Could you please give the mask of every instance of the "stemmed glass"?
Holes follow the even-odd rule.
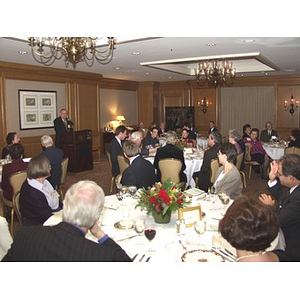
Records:
[[[194,227],[194,228],[198,235],[200,239],[200,243],[198,244],[203,245],[201,242],[201,238],[200,238],[204,233],[206,229],[206,222],[203,220],[199,220],[195,222]]]
[[[138,234],[140,240],[145,230],[145,221],[143,220],[137,220],[135,223],[134,228],[136,233]],[[139,242],[135,245],[144,245],[143,243]]]
[[[135,186],[129,186],[128,189],[130,195],[132,198],[135,194],[137,190],[137,187]]]
[[[144,232],[145,235],[149,242],[149,250],[148,248],[147,252],[151,253],[155,252],[155,250],[151,248],[151,242],[154,238],[156,235],[156,229],[153,223],[151,222],[147,222],[146,225]]]
[[[123,202],[122,207],[122,216],[124,217],[125,221],[125,228],[127,231],[128,227],[128,219],[130,215],[130,206],[128,202]]]

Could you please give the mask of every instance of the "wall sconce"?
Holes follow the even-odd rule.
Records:
[[[287,99],[286,101],[285,99],[284,105],[284,109],[286,112],[288,109],[291,115],[296,111],[298,110],[298,106],[299,102],[298,100],[294,100],[293,96],[292,94],[290,101],[289,99],[289,104]]]
[[[122,125],[122,121],[126,120],[125,119],[123,115],[120,115],[116,117],[116,120],[119,121],[119,125]]]
[[[205,98],[200,101],[202,102],[198,101],[198,108],[199,108],[203,107],[202,108],[203,113],[206,113],[208,110],[208,106],[209,102],[207,101],[205,97],[203,97]]]

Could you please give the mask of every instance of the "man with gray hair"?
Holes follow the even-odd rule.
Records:
[[[202,190],[208,193],[208,189],[212,186],[211,180],[210,182],[211,172],[211,160],[216,158],[222,142],[222,135],[217,131],[213,131],[209,134],[208,139],[208,143],[209,149],[205,151],[203,159],[203,162],[200,171],[193,173],[193,178],[197,183],[198,181],[197,186]]]
[[[61,176],[62,172],[61,165],[63,158],[63,150],[55,147],[53,145],[53,141],[50,135],[43,135],[41,138],[41,144],[44,150],[40,155],[46,156],[49,159],[51,167],[51,176],[46,179],[50,182],[54,189],[58,188],[60,186],[61,180]]]
[[[147,149],[146,147],[144,148],[140,147],[142,146],[142,142],[144,138],[144,135],[142,131],[136,130],[137,131],[133,131],[130,137],[130,141],[131,140],[139,145],[140,149],[140,154],[144,156],[148,156],[150,154],[155,154],[157,150],[157,148],[153,148]]]
[[[62,222],[53,226],[34,226],[22,227],[15,236],[14,241],[10,249],[2,261],[70,261],[74,262],[81,261],[121,261],[132,261],[122,248],[103,232],[98,223],[105,199],[105,196],[102,188],[92,181],[87,180],[85,181],[80,181],[72,185],[66,194],[62,217]],[[88,231],[97,239],[97,243],[84,237]]]

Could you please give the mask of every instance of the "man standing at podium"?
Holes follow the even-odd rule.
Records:
[[[54,122],[54,127],[56,135],[55,138],[55,146],[58,148],[60,148],[60,135],[66,132],[72,132],[73,130],[73,122],[68,118],[68,114],[67,110],[63,108],[63,109],[60,110],[60,116],[55,119]]]

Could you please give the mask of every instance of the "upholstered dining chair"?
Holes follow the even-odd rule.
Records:
[[[21,213],[20,215],[19,205],[19,201],[20,191],[23,184],[27,177],[27,172],[25,171],[20,171],[11,175],[9,180],[11,185],[13,189],[13,198],[11,202],[12,202],[12,210],[11,217],[10,230],[12,237],[14,234],[14,212],[16,212],[20,225],[21,226],[22,226]]]
[[[211,162],[211,175],[210,180],[212,184],[214,184],[216,180],[216,174],[218,170],[220,167],[219,161],[216,157],[216,159],[212,159]]]
[[[240,173],[242,178],[244,188],[246,188],[246,177],[244,172],[242,171],[241,170],[242,163],[244,158],[244,152],[240,152],[242,153],[237,154],[236,163],[236,167]]]
[[[120,174],[122,174],[125,169],[129,167],[129,160],[123,155],[118,155],[117,157],[118,163],[120,170]]]
[[[262,167],[258,162],[254,161],[252,161],[251,154],[251,147],[249,145],[245,144],[245,159],[244,164],[247,165],[248,165],[249,169],[249,179],[251,179],[251,174],[253,165],[254,166],[258,166],[260,169],[260,173],[262,173]]]
[[[300,148],[294,147],[287,147],[288,148],[285,148],[284,152],[285,156],[287,154],[295,154],[300,155]]]
[[[112,167],[111,156],[109,152],[107,150],[106,154],[107,156],[110,169],[111,171]],[[110,188],[110,195],[112,192],[115,180],[115,178],[112,174]]]
[[[65,185],[66,181],[67,173],[69,158],[67,157],[65,158],[64,158],[61,164],[62,173],[61,176],[61,181],[60,185],[58,189],[58,192],[60,196],[60,201],[63,202],[65,194]]]
[[[182,167],[182,163],[179,159],[169,158],[164,158],[166,159],[161,159],[158,164],[160,172],[161,172],[161,181],[162,183],[168,179],[169,177],[173,183],[179,184],[179,187],[183,189],[185,188],[185,182],[180,182],[180,172]]]

